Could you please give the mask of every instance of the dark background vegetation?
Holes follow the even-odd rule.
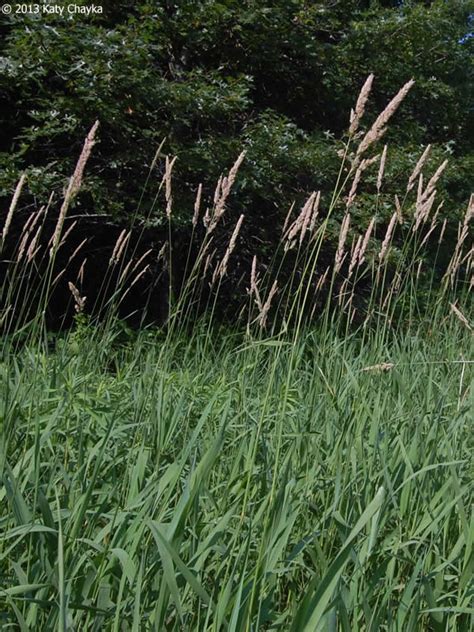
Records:
[[[472,2],[468,0],[403,1],[361,0],[282,0],[264,1],[238,0],[164,0],[160,2],[103,2],[104,15],[63,17],[14,15],[1,17],[0,88],[0,196],[5,209],[21,172],[27,170],[30,195],[22,198],[24,207],[37,208],[53,190],[61,191],[73,169],[86,133],[97,118],[100,122],[99,139],[89,163],[84,186],[75,203],[74,214],[105,214],[121,225],[137,215],[148,227],[160,229],[166,222],[163,203],[151,208],[161,176],[157,172],[144,191],[148,169],[159,143],[165,139],[162,152],[179,157],[175,166],[173,228],[183,235],[190,227],[194,194],[200,181],[210,197],[219,174],[228,169],[243,148],[247,151],[224,223],[231,228],[242,211],[246,213],[241,252],[257,250],[262,260],[273,254],[288,207],[314,190],[322,190],[323,209],[333,189],[340,162],[337,151],[342,145],[350,110],[368,73],[375,73],[374,87],[364,121],[366,127],[407,79],[417,81],[391,125],[385,141],[389,144],[386,181],[377,207],[375,185],[376,169],[368,173],[353,211],[353,225],[363,230],[375,211],[381,237],[394,207],[394,194],[404,193],[407,177],[427,142],[435,145],[427,170],[431,174],[446,156],[450,162],[439,189],[446,202],[441,214],[452,222],[452,233],[469,197],[473,158],[472,148],[473,128]],[[339,228],[336,220],[332,231],[335,239]]]

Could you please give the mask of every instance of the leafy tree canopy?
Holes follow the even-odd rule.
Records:
[[[38,201],[44,200],[52,189],[62,188],[78,154],[85,134],[97,118],[100,122],[100,142],[94,150],[85,187],[77,202],[83,212],[106,213],[124,219],[137,209],[148,169],[159,142],[166,138],[163,152],[177,155],[174,222],[185,226],[190,223],[193,193],[202,181],[209,195],[218,175],[229,166],[244,147],[248,151],[232,203],[243,208],[263,230],[285,215],[290,202],[317,188],[329,196],[339,165],[339,139],[347,129],[349,112],[366,76],[372,71],[376,78],[364,122],[367,126],[403,83],[412,77],[417,81],[388,132],[389,160],[386,194],[392,198],[426,143],[435,144],[434,156],[451,158],[444,182],[448,210],[457,208],[468,198],[469,170],[472,165],[472,45],[469,0],[402,1],[362,0],[271,0],[175,0],[129,2],[104,3],[101,16],[14,15],[2,17],[1,32],[3,41],[0,60],[0,195],[9,196],[20,172],[28,169],[30,189]],[[146,216],[157,189],[142,198],[141,213]],[[362,201],[370,205],[370,182]],[[159,208],[152,219],[159,223],[164,212]]]

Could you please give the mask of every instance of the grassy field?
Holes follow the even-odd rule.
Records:
[[[472,544],[469,425],[473,420],[472,363],[472,334],[453,317],[436,328],[341,337],[323,330],[260,340],[199,330],[187,338],[143,331],[133,338],[119,331],[82,328],[50,343],[29,343],[2,362],[2,429],[1,455],[5,486],[1,488],[0,611],[2,630],[63,630],[468,630],[472,621]]]
[[[472,297],[474,258],[468,242],[474,197],[459,218],[455,244],[441,244],[448,219],[437,219],[442,203],[435,209],[436,185],[447,163],[440,163],[429,179],[422,173],[430,148],[425,149],[401,193],[381,238],[377,207],[363,230],[351,228],[352,205],[362,172],[378,161],[377,192],[381,188],[387,149],[369,159],[361,156],[383,136],[387,122],[413,83],[405,84],[363,137],[354,135],[374,77],[369,76],[358,99],[332,200],[319,216],[320,193],[312,192],[299,212],[289,213],[271,263],[264,264],[254,256],[232,327],[224,329],[218,318],[219,291],[231,268],[244,215],[231,227],[226,252],[217,260],[214,238],[244,153],[217,186],[213,204],[202,213],[199,190],[191,226],[203,225],[203,239],[189,263],[181,292],[176,297],[172,285],[172,159],[166,156],[162,185],[170,237],[161,252],[168,253],[167,317],[160,327],[129,331],[116,317],[118,304],[151,265],[126,248],[130,234],[123,230],[104,269],[103,286],[110,296],[82,296],[83,267],[68,283],[75,327],[58,335],[48,334],[45,316],[56,283],[70,269],[55,270],[56,257],[71,230],[63,231],[68,207],[79,189],[98,125],[91,129],[64,196],[53,234],[40,241],[48,208],[32,212],[7,260],[4,253],[25,177],[20,179],[4,224],[0,242],[4,268],[0,300],[0,629],[26,631],[261,631],[466,631],[473,628],[472,421],[474,417]],[[106,307],[94,321],[86,309],[95,302]],[[280,273],[289,254],[295,266],[289,278]],[[199,319],[201,296],[209,296],[204,318]],[[443,272],[436,255],[452,255]],[[434,242],[431,260],[424,251],[430,237]],[[335,214],[340,235],[331,241]],[[331,254],[333,263],[320,265]]]

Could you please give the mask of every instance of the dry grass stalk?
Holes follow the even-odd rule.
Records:
[[[78,272],[77,279],[82,286],[84,280],[84,276],[85,266],[87,262],[87,256],[83,261],[80,267]]]
[[[66,270],[66,268],[65,268],[59,272],[53,280],[51,284],[52,287],[54,287],[64,274]]]
[[[52,240],[51,248],[49,254],[52,258],[57,250],[60,240],[63,226],[68,208],[72,200],[80,189],[82,182],[84,170],[95,142],[95,136],[99,123],[96,121],[86,137],[84,144],[73,175],[70,179],[59,214]]]
[[[208,234],[213,231],[225,211],[226,202],[230,193],[239,169],[244,159],[246,151],[243,151],[239,156],[230,170],[227,177],[220,178],[214,196],[214,206],[212,216],[209,220],[208,218],[207,229]]]
[[[359,235],[354,249],[352,253],[349,268],[348,274],[348,278],[350,278],[352,274],[354,269],[359,262],[360,253],[362,245],[362,241],[363,239],[361,235]]]
[[[386,160],[387,152],[387,145],[385,145],[382,154],[380,161],[380,164],[378,174],[376,188],[377,186],[377,192],[379,195],[382,184],[383,177],[385,169]]]
[[[121,284],[127,276],[133,262],[133,260],[129,260],[122,271],[118,279],[118,285],[122,285]]]
[[[295,245],[298,234],[300,237],[299,241],[301,243],[310,222],[314,203],[316,198],[316,194],[314,191],[306,201],[297,217],[290,227],[286,236],[285,251],[291,248]]]
[[[211,219],[209,207],[208,209],[207,207],[204,215],[203,218],[203,224],[207,230],[209,226]]]
[[[37,247],[37,245],[42,228],[42,226],[39,226],[34,236],[31,241],[29,246],[27,250],[27,260],[29,264],[31,261],[37,253],[41,247]]]
[[[14,213],[26,179],[26,174],[23,173],[20,178],[16,186],[12,200],[6,217],[5,222],[2,233],[2,241],[4,241],[9,231]]]
[[[152,253],[153,249],[151,248],[150,248],[139,258],[133,267],[131,271],[132,273],[136,271],[134,270],[137,270],[141,264],[148,255]]]
[[[30,215],[23,226],[22,230],[21,231],[21,235],[25,234],[24,233],[29,231],[30,227],[30,226],[33,222],[36,215],[37,215],[38,211],[30,214]]]
[[[441,244],[442,241],[444,236],[447,224],[447,218],[444,219],[438,240],[438,244]]]
[[[436,191],[433,191],[431,195],[427,200],[423,201],[423,195],[420,201],[416,206],[414,217],[415,222],[412,229],[413,232],[416,232],[421,224],[421,223],[425,223],[429,215],[435,199]]]
[[[401,273],[398,270],[395,274],[391,284],[390,285],[386,294],[385,298],[382,303],[382,311],[384,311],[388,306],[394,295],[398,293],[401,287],[402,277]]]
[[[254,256],[252,261],[250,283],[250,296],[254,295],[257,306],[260,312],[263,310],[263,306],[258,288],[258,280],[256,268],[257,264],[257,258],[258,257]]]
[[[286,231],[291,215],[295,205],[295,202],[293,202],[290,207],[286,216],[283,227],[282,231],[282,235],[284,235]]]
[[[150,267],[150,264],[147,264],[135,278],[132,282],[128,288],[121,297],[119,301],[120,305],[124,300],[133,287],[147,271]]]
[[[449,160],[445,160],[438,168],[434,174],[429,181],[428,184],[421,197],[421,204],[425,203],[431,196],[434,193],[436,185],[442,174],[446,168]]]
[[[233,232],[227,248],[223,258],[220,264],[214,273],[213,282],[217,276],[223,277],[226,273],[229,259],[235,247],[238,236],[245,216],[241,214],[237,222]]]
[[[313,206],[312,214],[309,229],[310,233],[314,233],[313,232],[315,228],[317,219],[319,212],[319,208],[321,195],[321,191],[318,191]]]
[[[356,155],[356,159],[362,155],[372,144],[376,142],[382,137],[386,130],[386,125],[398,108],[414,84],[414,80],[410,79],[399,91],[377,118],[370,129],[363,138],[357,149]]]
[[[433,232],[437,226],[437,224],[432,222],[432,223],[429,230],[422,241],[420,247],[422,247],[426,244],[430,237]]]
[[[45,209],[43,205],[38,211],[32,213],[27,220],[22,230],[22,234],[26,232],[32,232],[37,224]]]
[[[343,282],[340,288],[339,293],[337,296],[338,300],[338,305],[340,306],[341,305],[344,298],[349,293],[347,289],[348,285],[348,279],[346,278]]]
[[[157,257],[157,261],[159,261],[162,259],[164,259],[167,248],[167,242],[165,241],[161,247],[158,253]]]
[[[222,187],[223,177],[221,174],[218,179],[214,193],[213,200],[214,207],[217,204],[222,194]]]
[[[461,261],[461,265],[466,264],[467,264],[467,267],[468,271],[469,271],[473,264],[474,249],[474,245],[466,254]]]
[[[60,248],[65,243],[68,237],[74,228],[77,224],[77,220],[75,220],[67,230],[61,240],[59,246]]]
[[[129,289],[130,290],[138,281],[149,269],[150,268],[150,264],[147,264],[136,276],[134,280],[132,282]]]
[[[404,222],[400,200],[399,201],[398,195],[395,195],[395,206],[397,215],[397,219],[399,224],[402,225]]]
[[[166,211],[166,215],[169,220],[172,210],[172,170],[177,158],[176,155],[171,161],[168,155],[165,160],[165,172],[164,176],[165,186]]]
[[[434,214],[432,218],[430,228],[432,228],[437,222],[438,216],[440,211],[444,205],[444,200],[442,200],[438,205]]]
[[[114,265],[118,263],[122,255],[130,237],[132,231],[128,231],[124,228],[119,235],[116,242],[111,256],[109,260],[109,266]]]
[[[358,128],[360,121],[364,114],[367,101],[369,97],[374,77],[371,73],[367,78],[360,92],[356,103],[355,110],[351,110],[351,114],[350,123],[349,133],[351,136],[355,134]]]
[[[202,195],[202,185],[200,182],[197,192],[194,205],[194,212],[192,220],[192,226],[195,228],[198,222]]]
[[[353,322],[357,313],[357,308],[356,310],[355,306],[352,306],[351,314],[350,319],[350,324],[353,324]]]
[[[423,193],[423,174],[420,173],[418,180],[417,194],[416,203],[417,207],[421,202],[421,200]]]
[[[455,303],[450,303],[450,306],[451,310],[461,323],[468,328],[468,330],[472,332],[473,330],[469,322],[465,316]]]
[[[372,218],[366,230],[360,249],[358,257],[358,265],[360,266],[364,261],[369,242],[373,229],[375,225],[375,217]]]
[[[463,244],[468,234],[470,221],[474,216],[474,194],[471,194],[469,202],[462,225],[460,225],[458,232],[458,237],[454,252],[447,269],[445,276],[446,280],[449,277],[452,283],[461,264]]]
[[[366,367],[360,370],[363,372],[374,371],[384,371],[384,372],[392,370],[394,368],[395,364],[390,362],[385,362],[383,363],[382,363]]]
[[[45,210],[47,213],[47,207],[42,206],[37,212],[33,214],[32,219],[33,217],[29,230],[30,234],[34,229],[38,223],[44,212],[46,216]]]
[[[86,138],[72,178],[72,185],[69,193],[72,199],[78,192],[82,183],[84,170],[91,153],[93,147],[95,143],[95,135],[99,125],[99,121],[96,121],[89,132]]]
[[[276,279],[273,283],[267,298],[261,310],[257,320],[261,328],[265,328],[266,326],[268,315],[274,295],[277,293],[278,287]]]
[[[350,223],[350,213],[346,213],[341,224],[339,236],[338,246],[335,257],[335,274],[339,271],[342,265],[344,258],[344,249]]]
[[[316,294],[321,290],[325,283],[328,277],[330,269],[330,266],[328,266],[325,271],[320,277],[317,282],[315,289],[315,294]]]
[[[18,263],[22,260],[26,247],[27,242],[29,237],[29,232],[26,232],[21,239],[16,258],[16,262]]]
[[[119,285],[124,281],[127,275],[130,268],[131,268],[131,274],[137,270],[145,258],[154,250],[150,248],[142,255],[132,267],[133,260],[129,261],[122,272],[118,280]]]
[[[212,261],[213,257],[215,256],[216,250],[215,248],[211,253],[206,256],[203,272],[203,278],[205,277]]]
[[[409,178],[406,191],[409,192],[413,187],[422,170],[427,159],[431,149],[430,143],[425,149],[422,155],[415,166],[415,167]]]
[[[392,217],[387,228],[386,234],[382,244],[381,249],[378,256],[381,263],[383,261],[386,255],[390,245],[395,225],[397,218],[397,213],[395,212]]]
[[[75,305],[75,309],[76,313],[80,313],[84,310],[86,299],[86,297],[81,295],[77,288],[72,282],[68,282],[68,286],[74,299]]]
[[[420,174],[415,213],[415,224],[413,228],[415,232],[421,223],[426,221],[433,205],[436,193],[436,185],[447,165],[449,161],[445,160],[438,168],[428,183],[425,190],[422,190],[422,174]]]
[[[22,231],[22,238],[20,243],[16,260],[19,262],[23,256],[26,248],[26,244],[28,239],[32,233],[44,211],[45,211],[45,207],[43,206],[36,212],[30,215]],[[36,246],[43,226],[39,226],[36,232],[28,247],[26,254],[28,263],[31,261],[39,249]]]
[[[88,238],[84,238],[82,241],[74,251],[71,256],[70,256],[66,265],[67,268],[69,265],[74,259],[88,240]]]
[[[154,169],[157,163],[159,158],[161,155],[161,151],[163,147],[166,140],[165,137],[161,142],[156,152],[155,153],[154,157],[150,166],[150,173]]]
[[[317,197],[316,192],[313,192],[308,200],[306,204],[306,212],[304,216],[301,228],[299,239],[299,243],[301,244],[308,229],[312,220],[313,215],[313,211],[315,203]]]

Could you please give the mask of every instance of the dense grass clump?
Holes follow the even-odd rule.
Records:
[[[5,353],[1,368],[1,462],[4,484],[0,492],[1,629],[46,630],[468,630],[472,617],[469,585],[472,568],[472,543],[469,426],[473,411],[471,333],[453,317],[436,328],[342,337],[330,329],[304,332],[293,342],[288,335],[261,340],[198,329],[186,338],[143,331],[135,337],[83,326],[52,343],[28,343],[14,354]]]

